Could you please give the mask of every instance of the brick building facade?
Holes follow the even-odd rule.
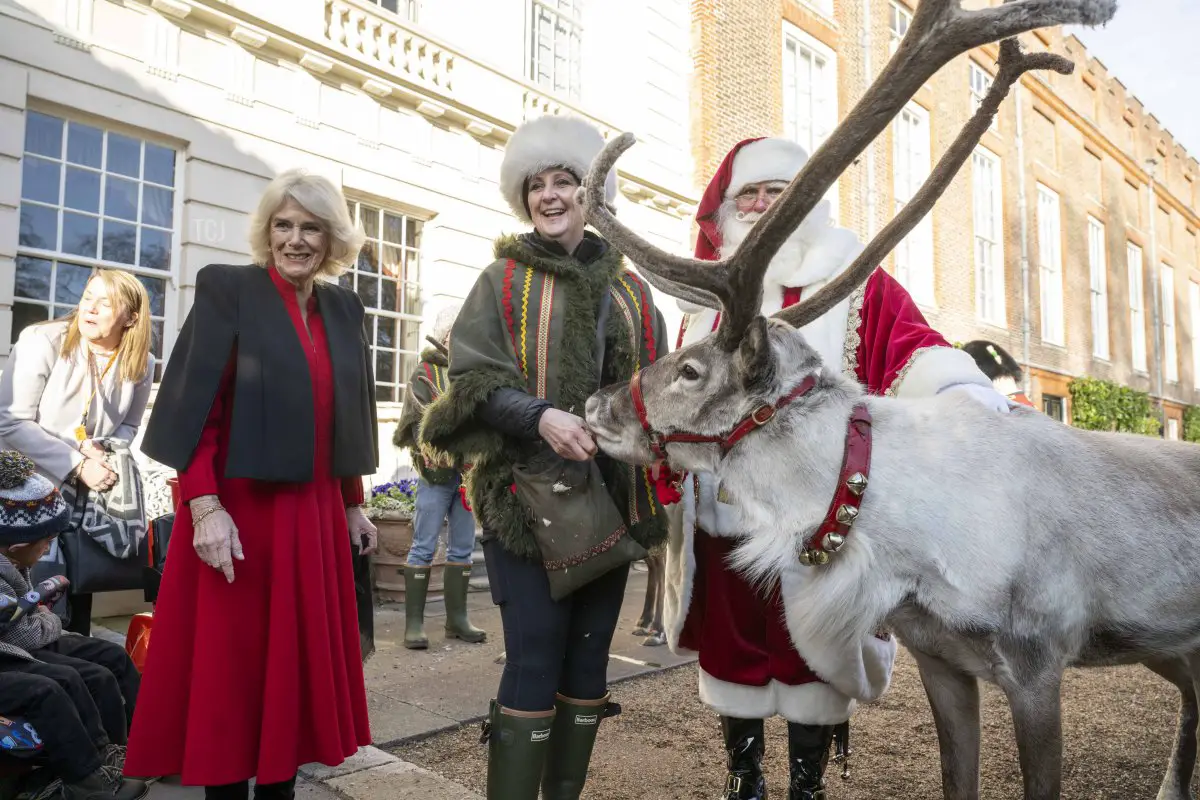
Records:
[[[931,214],[884,265],[908,287],[934,325],[953,341],[988,339],[1007,349],[1027,369],[1030,398],[1049,412],[1070,418],[1068,383],[1082,374],[1113,380],[1163,398],[1168,437],[1180,434],[1183,407],[1200,402],[1200,345],[1193,343],[1193,331],[1200,330],[1200,252],[1197,241],[1200,166],[1077,38],[1050,29],[1022,37],[1026,48],[1061,53],[1077,64],[1073,76],[1028,74],[1004,103],[997,122]],[[785,134],[814,149],[883,68],[912,18],[916,0],[692,0],[693,68],[691,120],[696,184],[703,187],[730,145],[748,136]],[[916,189],[966,121],[994,75],[997,50],[993,45],[956,59],[930,80],[896,121],[842,177],[835,198],[839,222],[866,237],[878,231]]]

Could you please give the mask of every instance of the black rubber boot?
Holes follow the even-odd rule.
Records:
[[[486,794],[487,800],[537,800],[539,788],[548,751],[555,710],[528,712],[505,708],[492,700],[488,721],[484,722],[481,740],[489,745],[487,787]]]
[[[588,768],[600,721],[604,717],[609,698],[608,694],[597,700],[579,700],[565,697],[560,694],[556,696],[556,714],[551,736],[550,751],[546,761],[542,783],[542,800],[579,800],[587,777]]]
[[[431,571],[430,567],[422,567],[406,566],[404,570],[405,586],[405,606],[406,616],[405,623],[404,646],[408,649],[427,649],[429,641],[424,631],[424,614]]]
[[[255,800],[294,800],[295,796],[295,790],[296,778],[294,777],[289,780],[281,782],[266,784],[260,784],[256,783],[254,787],[254,796]]]
[[[788,722],[788,735],[790,778],[788,800],[825,800],[824,782],[823,778],[835,726],[819,725],[808,725]]]
[[[767,789],[761,766],[764,752],[764,724],[762,719],[749,719],[720,716],[726,752],[728,773],[721,800],[767,800]]]

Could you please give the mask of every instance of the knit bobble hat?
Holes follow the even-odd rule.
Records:
[[[71,518],[71,510],[55,487],[44,477],[36,473],[33,461],[17,451],[0,451],[0,545],[31,543],[55,536],[67,528]]]

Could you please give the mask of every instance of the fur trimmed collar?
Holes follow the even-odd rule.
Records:
[[[606,282],[615,278],[623,269],[623,258],[620,252],[595,233],[586,230],[583,240],[573,255],[569,255],[555,243],[544,240],[534,234],[506,235],[496,241],[494,252],[497,259],[510,259],[538,270],[559,276],[587,279],[602,275]],[[587,259],[582,262],[577,256]]]

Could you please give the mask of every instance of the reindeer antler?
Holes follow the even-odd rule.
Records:
[[[1068,76],[1073,70],[1073,63],[1063,57],[1049,53],[1027,54],[1022,52],[1017,39],[1009,38],[1001,42],[998,74],[979,108],[957,136],[918,191],[902,211],[887,224],[840,275],[810,298],[772,315],[798,328],[803,327],[825,314],[847,296],[870,275],[887,254],[917,225],[948,187],[989,126],[1012,85],[1026,72],[1037,69],[1048,69]]]
[[[1067,24],[1099,25],[1113,17],[1117,0],[1008,0],[1003,6],[964,12],[958,0],[922,0],[896,54],[860,100],[748,234],[732,257],[713,262],[674,256],[647,243],[616,220],[603,203],[604,178],[635,139],[628,132],[609,142],[596,158],[581,193],[588,221],[641,268],[673,283],[689,285],[717,296],[725,310],[717,335],[719,344],[729,352],[736,348],[749,322],[760,313],[763,278],[773,256],[839,177],[894,118],[927,80],[952,59],[981,45],[1037,28]],[[1045,54],[1022,56],[1014,41],[1008,58],[1011,76],[994,82],[990,111],[973,118],[908,208],[917,207],[884,229],[868,249],[876,260],[865,262],[872,267],[927,212],[987,128],[1009,86],[1026,70],[1042,68],[1071,71],[1070,61]],[[870,273],[866,268],[846,271],[835,283],[794,309],[792,317],[806,318],[818,299],[826,310],[849,294]]]

